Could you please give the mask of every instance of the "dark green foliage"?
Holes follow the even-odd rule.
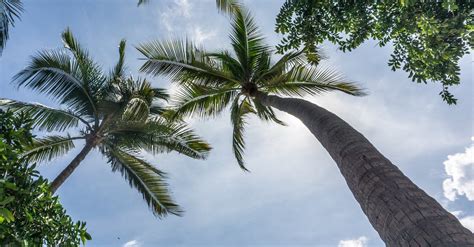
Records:
[[[460,83],[460,69],[458,62],[462,56],[469,53],[469,48],[474,48],[473,35],[474,26],[473,17],[474,2],[470,1],[452,1],[448,0],[428,3],[408,0],[396,1],[343,1],[287,0],[282,7],[277,19],[276,32],[286,35],[277,47],[279,53],[303,46],[314,62],[319,60],[312,55],[317,49],[317,45],[327,40],[338,45],[342,51],[351,51],[369,39],[377,40],[379,46],[393,44],[394,50],[388,63],[392,70],[404,69],[412,80],[418,83],[425,83],[429,81],[439,82],[442,86],[441,97],[449,104],[455,104],[457,99],[448,91],[449,87]]]
[[[20,18],[20,15],[23,10],[23,6],[20,0],[0,0],[0,56],[4,48],[9,37],[9,30],[10,26],[14,26],[15,20]]]
[[[48,182],[35,170],[35,165],[29,165],[21,156],[27,146],[31,145],[33,137],[30,132],[33,122],[23,114],[15,115],[11,112],[4,112],[0,110],[0,172],[1,176],[0,183],[0,245],[7,245],[16,246],[25,245],[39,246],[43,245],[52,246],[77,246],[91,239],[90,235],[86,232],[85,222],[73,222],[61,205],[57,196],[53,196],[49,190]]]

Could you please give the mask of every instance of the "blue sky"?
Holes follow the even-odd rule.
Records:
[[[225,114],[215,119],[200,120],[190,119],[189,123],[215,148],[207,161],[198,161],[174,154],[156,156],[146,155],[147,159],[169,174],[169,183],[175,199],[186,211],[183,217],[170,216],[162,220],[153,217],[137,192],[130,188],[118,173],[112,173],[110,167],[98,153],[90,154],[58,192],[67,211],[74,219],[86,221],[93,238],[89,246],[331,246],[379,246],[383,245],[350,192],[331,158],[298,120],[279,111],[279,116],[290,125],[286,127],[266,124],[251,118],[246,134],[247,142],[246,160],[251,173],[244,173],[238,168],[231,151],[231,129],[229,116]],[[371,94],[362,98],[333,93],[322,96],[306,98],[336,113],[365,135],[383,153],[419,186],[449,210],[457,215],[466,226],[474,229],[474,169],[472,140],[474,124],[472,57],[467,56],[460,60],[462,83],[451,90],[460,101],[457,106],[447,106],[439,96],[440,86],[434,83],[418,84],[411,82],[404,72],[392,72],[387,65],[391,47],[379,48],[375,42],[368,42],[351,53],[342,53],[328,43],[323,48],[330,58],[325,63],[334,67],[365,87]],[[104,69],[111,68],[117,58],[117,46],[121,38],[127,38],[127,62],[130,74],[146,77],[138,72],[141,62],[134,45],[157,38],[190,37],[209,49],[227,49],[228,19],[216,12],[214,0],[154,0],[150,5],[137,8],[134,0],[24,0],[25,13],[10,34],[10,39],[0,59],[0,97],[37,102],[55,106],[48,98],[24,89],[17,90],[10,83],[12,76],[26,66],[31,55],[40,50],[61,48],[60,33],[68,26]],[[276,45],[280,37],[273,32],[276,16],[283,0],[246,1],[269,43]],[[64,157],[39,167],[42,174],[51,179],[75,156],[77,149]],[[162,78],[150,78],[155,86],[169,88],[169,82]]]

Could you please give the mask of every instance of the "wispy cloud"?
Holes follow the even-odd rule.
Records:
[[[216,33],[213,31],[206,31],[202,30],[202,28],[198,26],[197,26],[193,28],[192,33],[192,40],[199,44],[203,43],[203,42],[212,38],[215,37]]]
[[[125,247],[140,247],[142,246],[141,242],[140,242],[136,240],[132,240],[127,242],[122,246]]]
[[[341,240],[338,245],[338,247],[365,247],[367,246],[368,238],[364,236],[362,236],[356,239],[345,240]]]
[[[174,30],[174,24],[176,24],[177,20],[177,19],[186,18],[186,19],[190,17],[190,12],[191,14],[192,7],[191,3],[187,0],[174,0],[166,9],[162,10],[161,11],[161,22],[169,32]]]
[[[448,155],[448,159],[444,163],[446,173],[450,178],[445,179],[443,183],[444,196],[451,201],[456,200],[457,196],[466,196],[467,200],[474,201],[474,143],[462,153],[457,153],[452,155]],[[474,137],[471,137],[472,141],[474,141]]]

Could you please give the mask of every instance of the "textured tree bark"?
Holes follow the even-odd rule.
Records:
[[[92,143],[86,142],[86,144],[80,152],[70,163],[54,180],[51,184],[50,187],[51,192],[54,194],[56,191],[65,181],[73,172],[79,165],[82,161],[93,148],[94,146]]]
[[[265,105],[273,107],[286,112],[300,119],[325,148],[336,163],[345,180],[357,201],[373,226],[387,246],[474,246],[474,235],[459,222],[453,215],[448,212],[435,200],[418,187],[372,145],[365,137],[336,115],[310,102],[300,99],[271,96],[258,92],[255,98]]]

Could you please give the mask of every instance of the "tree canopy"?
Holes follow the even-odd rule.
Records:
[[[0,183],[0,245],[24,246],[28,245],[39,246],[43,245],[52,246],[76,246],[92,238],[86,231],[84,222],[73,222],[61,205],[57,196],[52,196],[47,180],[40,176],[34,165],[29,165],[21,155],[26,147],[32,143],[31,127],[34,122],[24,114],[15,115],[11,112],[0,111],[0,172],[1,176]]]
[[[401,69],[409,73],[409,78],[418,83],[437,82],[442,85],[441,98],[449,104],[456,104],[456,98],[448,91],[449,87],[460,83],[460,68],[457,62],[474,47],[473,36],[474,25],[473,20],[473,15],[474,4],[470,1],[448,1],[429,3],[414,1],[326,1],[304,0],[287,0],[282,7],[277,18],[276,31],[285,35],[276,49],[280,52],[304,46],[310,59],[318,63],[318,56],[314,56],[314,52],[318,50],[318,45],[327,40],[338,45],[342,51],[351,51],[367,40],[372,39],[377,40],[379,46],[392,44],[394,49],[388,64],[393,71]]]

